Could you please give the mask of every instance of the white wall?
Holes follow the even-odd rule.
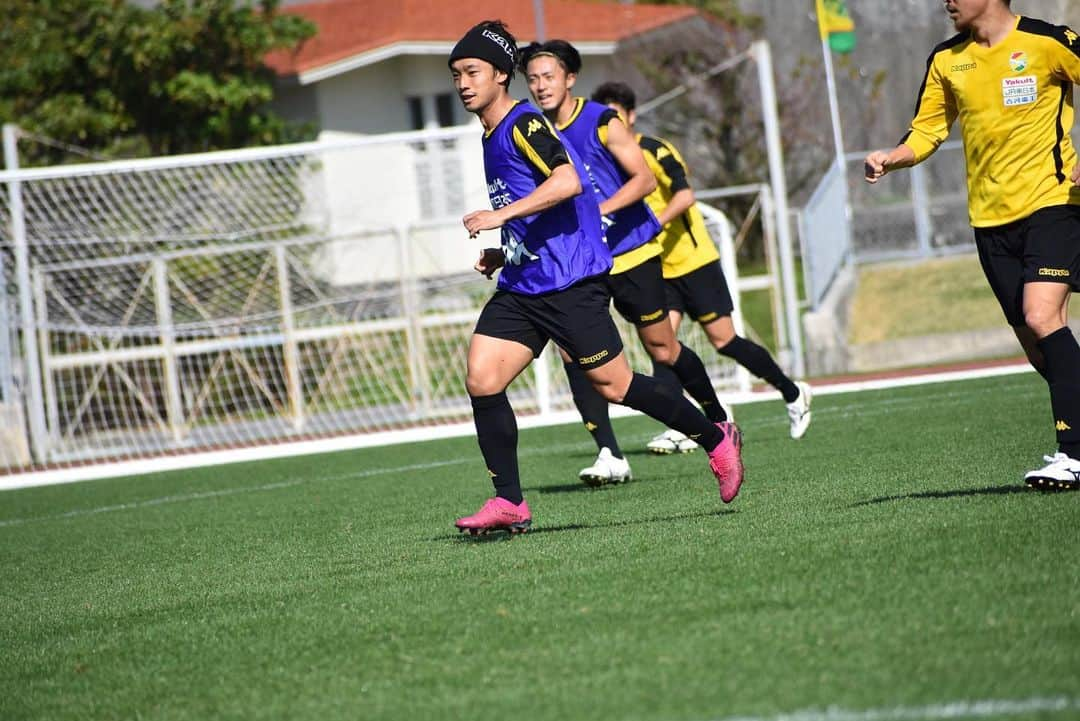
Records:
[[[409,130],[407,107],[399,83],[399,58],[383,62],[329,78],[316,84],[320,130],[370,134]]]

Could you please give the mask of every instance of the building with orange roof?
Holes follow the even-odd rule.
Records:
[[[538,26],[534,0],[472,0],[466,4],[445,0],[326,0],[284,7],[281,12],[303,16],[318,26],[318,33],[292,52],[274,52],[266,60],[279,79],[275,109],[290,120],[312,122],[321,130],[357,133],[379,133],[464,124],[471,119],[454,96],[445,60],[457,39],[471,26],[485,19],[501,19],[523,44],[538,38]],[[576,89],[579,94],[587,94],[599,83],[616,75],[613,59],[618,43],[704,16],[700,11],[690,7],[591,0],[544,0],[542,26],[545,37],[570,40],[582,54],[585,63]],[[510,89],[519,97],[528,98],[527,89],[519,76]]]

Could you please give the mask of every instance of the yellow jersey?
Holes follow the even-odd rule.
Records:
[[[995,227],[1026,217],[1042,207],[1080,203],[1080,189],[1072,185],[1069,177],[1077,157],[1069,136],[1074,117],[1073,84],[1080,81],[1080,39],[1071,29],[1018,15],[1015,27],[1001,42],[989,48],[978,45],[966,31],[936,46],[930,56],[911,128],[900,142],[914,151],[916,163],[926,159],[945,140],[954,121],[960,120],[967,170],[969,217],[973,227]]]
[[[663,227],[657,238],[662,248],[661,257],[664,278],[674,278],[682,276],[720,258],[717,249],[707,231],[703,216],[696,204]],[[689,187],[686,164],[675,147],[665,140],[637,134],[637,141],[643,152],[647,163],[657,180],[657,188],[644,199],[658,217],[676,192]]]

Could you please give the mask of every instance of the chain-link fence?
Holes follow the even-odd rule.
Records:
[[[863,160],[869,151],[846,153],[848,192],[851,213],[852,243],[856,263],[908,258],[923,258],[973,250],[973,238],[967,211],[966,171],[961,142],[946,142],[929,159],[910,169],[890,173],[873,186],[863,181]]]

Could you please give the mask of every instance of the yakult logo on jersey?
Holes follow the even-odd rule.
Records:
[[[1003,104],[1008,107],[1031,104],[1037,101],[1037,80],[1035,76],[1023,76],[1015,78],[1003,78],[1002,83]]]
[[[1028,66],[1028,59],[1025,52],[1021,51],[1017,51],[1012,53],[1009,58],[1009,65],[1013,72],[1023,72]]]
[[[492,205],[493,209],[498,209],[510,204],[513,200],[510,195],[508,185],[500,178],[496,178],[493,182],[488,183],[487,189],[488,189],[490,201]]]

